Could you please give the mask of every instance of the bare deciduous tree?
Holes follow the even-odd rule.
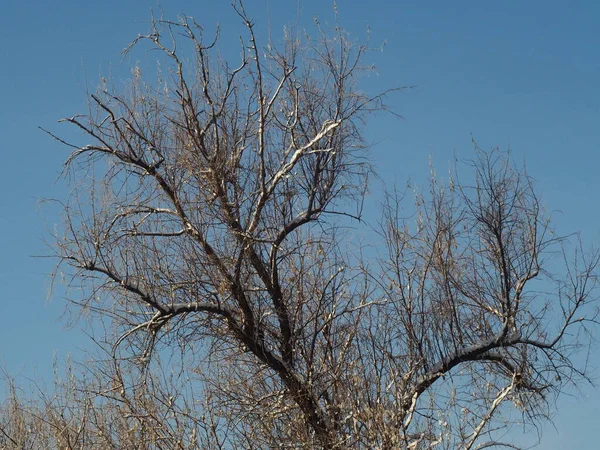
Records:
[[[58,253],[76,291],[75,302],[107,323],[104,357],[67,391],[75,396],[61,404],[46,402],[48,425],[65,434],[48,445],[57,448],[170,448],[477,449],[516,445],[501,441],[504,431],[516,423],[534,424],[547,417],[557,394],[586,375],[575,363],[574,354],[586,341],[583,332],[595,316],[586,305],[592,298],[599,255],[578,250],[571,260],[550,227],[527,173],[512,163],[505,152],[476,150],[471,183],[459,181],[454,171],[447,184],[432,177],[429,193],[416,195],[415,207],[403,208],[398,194],[387,195],[378,237],[382,245],[377,252],[348,243],[346,224],[360,218],[370,169],[361,132],[365,113],[384,109],[383,95],[367,96],[358,87],[365,47],[356,45],[337,26],[331,33],[320,28],[316,39],[287,32],[281,45],[259,45],[253,24],[240,3],[233,5],[247,32],[236,67],[219,58],[218,40],[205,43],[202,27],[187,16],[176,21],[156,20],[150,33],[137,38],[127,52],[147,43],[159,52],[163,74],[148,84],[136,66],[128,90],[103,87],[91,97],[89,114],[64,119],[79,128],[90,142],[83,146],[57,138],[74,149],[66,168],[76,182],[73,195],[65,205],[65,234],[57,239]],[[165,351],[180,350],[180,373],[166,368]],[[17,442],[18,423],[1,428]]]

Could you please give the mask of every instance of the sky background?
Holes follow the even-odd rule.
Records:
[[[415,87],[391,98],[388,104],[402,119],[387,115],[371,117],[367,129],[373,160],[384,180],[424,184],[428,175],[430,155],[439,173],[446,171],[455,154],[460,160],[473,156],[471,140],[475,139],[481,148],[510,148],[517,160],[525,160],[547,210],[553,212],[554,224],[561,235],[580,230],[586,242],[600,242],[600,215],[596,203],[600,187],[600,88],[600,33],[598,29],[600,1],[417,2],[373,0],[365,1],[337,0],[338,21],[358,39],[365,38],[368,25],[373,47],[386,46],[366,57],[378,69],[365,80],[364,88],[374,91],[399,86]],[[75,360],[89,344],[79,324],[67,330],[67,318],[61,318],[65,303],[60,286],[48,296],[53,260],[38,257],[50,253],[45,243],[58,220],[53,205],[40,205],[41,198],[66,198],[67,186],[57,179],[68,152],[37,128],[44,127],[65,136],[78,136],[71,128],[56,123],[57,119],[86,111],[86,86],[93,90],[102,74],[116,81],[129,77],[132,60],[121,61],[120,52],[137,34],[147,32],[151,8],[158,12],[156,1],[134,0],[75,1],[5,0],[0,11],[0,308],[0,366],[13,375],[40,380],[51,380],[53,359],[72,355]],[[600,390],[585,386],[581,394],[560,400],[554,426],[544,426],[540,449],[595,448],[600,404]],[[321,0],[247,0],[246,7],[260,30],[270,25],[273,38],[281,36],[283,25],[299,20],[301,26],[311,27],[315,14],[323,24],[333,20],[333,2]],[[218,21],[222,26],[225,43],[235,41],[242,28],[237,17],[230,12],[227,0],[168,1],[162,6],[167,19],[185,11],[212,30]],[[592,363],[600,369],[600,347],[592,351]]]

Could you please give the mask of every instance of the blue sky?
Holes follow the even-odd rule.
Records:
[[[597,25],[600,3],[594,1],[464,2],[351,1],[337,0],[340,23],[359,39],[370,26],[373,47],[386,41],[384,52],[374,52],[366,59],[379,69],[364,82],[370,90],[399,86],[416,86],[390,100],[391,109],[403,116],[402,121],[390,116],[374,116],[367,127],[374,162],[386,180],[425,182],[430,155],[441,173],[455,152],[460,159],[471,156],[473,137],[481,147],[511,148],[516,158],[523,158],[560,233],[582,230],[585,241],[600,241],[600,214],[594,200],[600,188],[597,168],[600,164],[600,36]],[[74,131],[56,124],[57,119],[85,111],[85,84],[94,89],[101,74],[117,80],[129,75],[128,61],[123,66],[119,53],[133,37],[146,31],[151,8],[158,10],[156,1],[132,0],[89,2],[69,0],[55,1],[4,1],[0,18],[0,153],[3,171],[0,180],[0,303],[3,319],[0,328],[0,363],[15,375],[50,378],[53,356],[78,355],[87,344],[80,325],[65,330],[64,305],[60,287],[48,298],[49,277],[54,261],[32,256],[48,254],[44,241],[58,219],[52,206],[38,206],[41,198],[66,196],[66,186],[56,181],[67,152],[36,128],[40,126],[68,135]],[[595,428],[600,406],[600,391],[586,387],[581,396],[561,400],[554,427],[546,426],[540,449],[594,448]],[[310,26],[314,14],[323,22],[332,20],[332,2],[320,0],[247,0],[247,7],[259,27],[267,27],[267,10],[274,37],[300,13],[300,23]],[[162,5],[167,18],[185,11],[210,27],[221,22],[226,38],[234,37],[240,29],[225,0],[206,0],[201,2],[169,1]],[[592,352],[593,363],[600,368],[600,348]]]

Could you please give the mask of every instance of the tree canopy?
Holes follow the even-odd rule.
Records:
[[[102,323],[106,334],[96,337],[100,355],[52,395],[33,405],[7,402],[0,443],[18,448],[97,448],[192,449],[199,448],[446,449],[518,448],[503,436],[515,424],[534,426],[548,418],[558,394],[586,379],[585,367],[578,364],[577,352],[588,347],[588,326],[597,318],[594,307],[598,253],[556,236],[527,171],[512,161],[508,152],[475,148],[472,160],[458,164],[445,181],[434,175],[423,193],[390,189],[382,198],[379,218],[361,214],[372,173],[363,124],[372,113],[385,112],[388,92],[364,93],[360,81],[368,46],[356,43],[342,28],[318,25],[315,37],[288,28],[281,42],[259,42],[254,23],[240,2],[232,7],[244,26],[237,62],[222,58],[218,35],[206,40],[202,26],[189,16],[154,20],[150,32],[135,39],[127,53],[147,45],[158,52],[161,71],[148,77],[136,66],[126,88],[105,81],[90,98],[89,113],[64,119],[83,133],[83,145],[52,135],[73,150],[64,167],[74,189],[64,204],[64,226],[54,243],[60,271],[68,277],[74,308]],[[348,228],[356,224],[376,236],[376,250],[348,239]]]

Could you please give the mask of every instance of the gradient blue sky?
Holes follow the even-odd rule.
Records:
[[[471,137],[482,147],[510,147],[518,159],[524,158],[548,210],[554,211],[555,225],[562,234],[581,229],[585,240],[599,242],[600,214],[594,200],[600,191],[600,88],[600,2],[593,1],[421,2],[372,0],[366,1],[337,0],[340,23],[355,36],[363,37],[369,24],[373,46],[386,42],[385,50],[368,56],[379,70],[366,80],[366,86],[375,90],[399,85],[416,87],[391,99],[390,106],[404,117],[401,121],[390,116],[372,117],[367,134],[374,143],[373,158],[385,179],[423,183],[429,172],[429,154],[442,173],[455,152],[460,159],[472,155]],[[54,356],[77,355],[88,345],[79,325],[65,330],[66,320],[60,318],[64,305],[60,287],[48,298],[49,276],[54,261],[32,257],[48,253],[44,243],[57,220],[53,207],[38,207],[41,197],[65,197],[65,184],[55,182],[68,152],[37,129],[37,125],[70,135],[73,131],[55,124],[57,119],[85,111],[85,86],[95,87],[101,74],[118,79],[129,76],[129,67],[120,63],[119,53],[135,35],[147,31],[150,8],[158,9],[155,0],[57,1],[6,1],[2,3],[0,18],[0,206],[0,364],[13,374],[49,380]],[[555,417],[555,428],[546,425],[540,449],[596,448],[597,424],[600,411],[600,391],[586,386],[582,395],[564,398]],[[299,11],[301,23],[311,27],[313,14],[325,23],[333,18],[331,0],[247,0],[247,7],[259,27],[266,27],[267,8],[274,37],[280,35],[283,24],[293,22]],[[219,21],[228,39],[239,32],[238,19],[229,12],[227,0],[168,1],[162,6],[168,18],[184,11],[210,26]],[[592,352],[592,362],[600,368],[600,348]]]

